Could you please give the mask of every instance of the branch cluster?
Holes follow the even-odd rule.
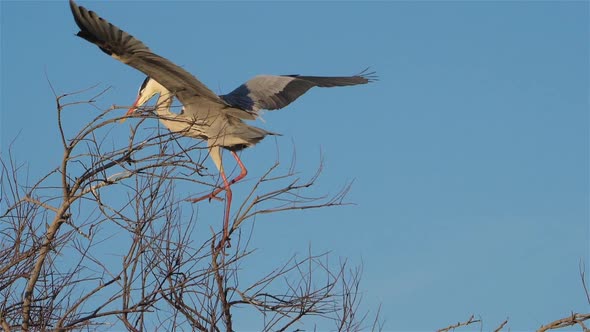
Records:
[[[186,139],[158,128],[143,129],[155,116],[147,110],[132,128],[126,140],[116,144],[112,138],[119,118],[113,115],[116,107],[103,111],[71,134],[63,121],[64,115],[77,110],[87,112],[106,91],[102,91],[84,100],[69,101],[91,93],[95,88],[70,94],[56,96],[57,124],[63,152],[59,165],[33,184],[29,185],[25,167],[13,159],[11,153],[1,160],[0,181],[0,238],[0,325],[3,330],[67,330],[124,328],[131,331],[191,329],[205,331],[232,331],[241,312],[255,313],[260,323],[259,330],[283,330],[302,327],[310,316],[333,322],[336,329],[350,331],[366,328],[367,316],[359,314],[361,269],[349,269],[345,261],[330,266],[327,253],[316,255],[311,252],[305,257],[293,257],[254,282],[243,282],[243,272],[251,269],[254,250],[248,248],[250,231],[241,231],[246,221],[258,215],[284,211],[342,205],[349,185],[333,196],[311,197],[305,195],[306,189],[313,186],[321,170],[306,182],[297,177],[293,166],[283,173],[278,162],[257,180],[235,213],[231,233],[239,235],[235,250],[225,253],[213,246],[220,232],[205,229],[187,198],[178,195],[176,188],[183,183],[211,188],[216,184],[205,174],[202,162],[206,155],[202,142]],[[370,327],[381,329],[377,318]]]

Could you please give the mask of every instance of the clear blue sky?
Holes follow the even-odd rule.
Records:
[[[304,176],[312,176],[322,150],[326,164],[315,193],[336,192],[346,181],[355,180],[349,199],[355,206],[298,212],[257,218],[251,246],[260,249],[248,267],[256,271],[266,271],[295,253],[305,254],[310,243],[315,252],[331,250],[335,257],[348,257],[353,265],[363,263],[363,308],[375,311],[380,303],[388,331],[423,331],[436,329],[476,314],[484,320],[484,330],[491,330],[509,316],[511,331],[527,331],[573,312],[589,312],[577,271],[580,261],[589,262],[589,6],[587,1],[551,2],[324,2],[320,3],[228,2],[154,2],[83,1],[79,2],[145,42],[152,50],[183,66],[218,93],[227,92],[256,74],[349,75],[371,66],[381,79],[372,85],[337,89],[314,89],[284,110],[265,114],[266,123],[255,124],[284,135],[266,140],[241,154],[253,180],[275,162],[277,146],[286,162],[295,145],[298,171]],[[61,156],[52,94],[45,78],[45,71],[58,92],[69,92],[98,83],[114,87],[98,104],[103,107],[131,104],[144,75],[104,55],[96,47],[74,36],[77,31],[66,0],[47,2],[1,2],[1,148],[4,153],[13,139],[16,159],[28,162],[32,180],[55,166]],[[202,203],[198,211],[220,217],[223,205]],[[70,113],[67,122],[73,129],[87,117]],[[237,199],[254,183],[252,179],[236,186]],[[124,140],[128,125],[116,129]],[[253,328],[246,323],[237,330]]]

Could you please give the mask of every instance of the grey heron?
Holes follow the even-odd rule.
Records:
[[[289,75],[262,75],[254,77],[226,95],[217,95],[190,73],[167,59],[154,53],[139,40],[96,14],[70,0],[70,6],[76,23],[80,29],[78,36],[96,45],[105,53],[147,75],[139,91],[136,101],[126,114],[129,115],[153,97],[159,94],[156,110],[161,122],[171,131],[207,141],[210,156],[219,171],[224,184],[209,195],[191,200],[196,202],[206,198],[214,198],[222,191],[226,192],[223,232],[223,236],[219,244],[221,248],[226,240],[229,248],[229,220],[232,197],[231,186],[246,176],[247,170],[236,152],[259,142],[266,136],[276,134],[269,131],[246,124],[243,120],[255,120],[259,115],[260,110],[275,110],[285,107],[313,87],[332,87],[365,84],[374,80],[374,73],[362,72],[354,76],[332,77]],[[240,174],[231,181],[227,179],[222,162],[221,152],[222,148],[230,151],[240,168]],[[178,99],[183,106],[183,111],[179,114],[171,112],[170,108],[174,97]]]

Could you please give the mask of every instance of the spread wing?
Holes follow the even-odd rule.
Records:
[[[77,35],[96,45],[104,52],[118,60],[150,76],[177,96],[183,104],[199,102],[194,98],[204,98],[209,102],[214,102],[219,104],[226,105],[221,99],[194,76],[182,68],[168,60],[152,52],[139,40],[100,17],[96,13],[76,4],[73,0],[70,0],[70,7],[76,23],[80,29]]]
[[[311,76],[289,75],[277,76],[265,75],[257,76],[243,84],[228,94],[219,96],[229,105],[253,112],[256,112],[261,109],[274,110],[283,108],[295,100],[313,87],[332,87],[365,84],[377,79],[374,72],[367,73],[366,70],[356,75],[344,77],[331,77]]]

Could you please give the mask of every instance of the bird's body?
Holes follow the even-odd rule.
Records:
[[[96,45],[104,52],[116,59],[148,75],[141,87],[136,101],[128,114],[145,103],[155,95],[159,95],[156,110],[161,121],[170,131],[207,141],[211,157],[220,172],[225,185],[206,197],[213,197],[222,190],[226,190],[226,204],[224,226],[224,234],[219,246],[229,239],[228,222],[232,195],[230,186],[244,177],[247,172],[236,152],[259,142],[266,136],[274,133],[246,124],[243,120],[256,120],[261,109],[276,110],[286,106],[313,87],[329,87],[365,84],[373,79],[372,73],[363,73],[353,76],[333,77],[287,75],[265,75],[257,76],[225,95],[216,95],[194,76],[170,61],[152,52],[142,42],[90,11],[70,0],[70,6],[75,20],[80,29],[77,35]],[[241,169],[240,175],[231,181],[226,179],[221,156],[221,148],[230,150]],[[183,111],[177,114],[170,111],[174,97],[183,104]]]
[[[240,109],[219,103],[212,103],[207,100],[203,104],[201,99],[195,97],[195,103],[184,102],[182,111],[178,114],[170,111],[174,95],[163,86],[149,76],[144,82],[144,95],[149,96],[151,91],[156,91],[159,95],[156,105],[156,112],[160,120],[166,128],[173,132],[179,133],[185,136],[206,140],[210,151],[210,156],[219,170],[223,170],[221,155],[221,147],[233,151],[238,151],[244,148],[249,147],[257,143],[267,135],[274,135],[274,133],[247,124],[238,116],[249,116],[250,114]],[[143,101],[138,100],[137,105]],[[208,112],[201,111],[205,108]]]

